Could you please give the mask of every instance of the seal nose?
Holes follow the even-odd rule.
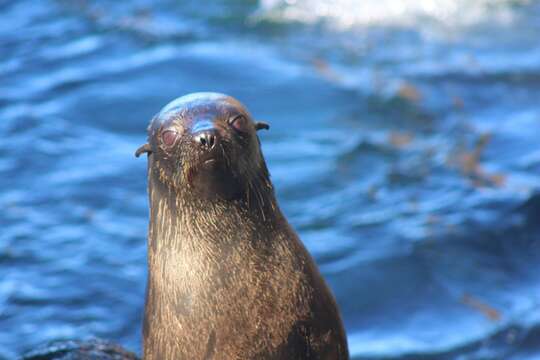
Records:
[[[214,148],[217,142],[216,130],[204,130],[206,131],[202,131],[195,135],[194,140],[205,150],[210,150]]]
[[[215,147],[218,140],[218,133],[213,121],[210,119],[203,118],[197,120],[194,124],[191,129],[193,136],[194,141],[200,145],[203,149],[207,151],[211,150]]]

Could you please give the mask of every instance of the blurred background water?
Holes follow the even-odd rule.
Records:
[[[282,208],[314,256],[337,296],[348,332],[351,352],[355,359],[540,359],[540,14],[540,1],[526,0],[318,0],[108,1],[0,0],[0,358],[9,359],[50,339],[100,336],[140,352],[140,328],[144,295],[147,218],[146,161],[133,158],[134,150],[145,141],[145,129],[153,114],[175,97],[194,91],[220,91],[237,97],[249,107],[256,118],[272,123],[271,130],[260,135]]]

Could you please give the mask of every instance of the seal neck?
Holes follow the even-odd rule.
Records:
[[[237,235],[238,232],[252,233],[249,239],[260,239],[262,235],[270,232],[285,220],[278,207],[272,185],[267,176],[262,174],[247,186],[243,196],[233,200],[218,198],[202,198],[193,193],[189,188],[180,190],[164,182],[149,167],[148,178],[148,184],[150,208],[149,252],[161,250],[172,250],[178,252],[189,248],[191,252],[201,248],[220,246],[235,246],[234,241],[241,241]]]

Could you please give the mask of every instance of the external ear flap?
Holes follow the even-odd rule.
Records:
[[[150,144],[147,143],[143,145],[136,150],[135,155],[137,158],[144,153],[152,154],[152,150]]]
[[[257,131],[262,129],[269,130],[270,128],[269,124],[268,124],[264,122],[256,122],[255,124],[255,128]]]

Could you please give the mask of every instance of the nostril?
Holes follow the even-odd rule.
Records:
[[[200,145],[201,146],[207,150],[209,150],[213,148],[216,142],[216,137],[213,133],[205,132],[200,134],[195,138]]]

